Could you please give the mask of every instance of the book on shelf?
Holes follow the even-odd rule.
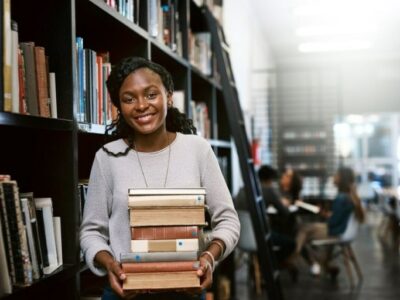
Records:
[[[38,98],[38,102],[39,112],[40,116],[45,117],[50,117],[50,105],[48,83],[47,77],[46,64],[45,47],[35,46],[34,49],[35,60],[36,82],[36,86]]]
[[[38,232],[35,232],[36,219],[32,218],[29,206],[28,199],[21,196],[21,200],[20,198],[24,218],[28,242],[29,250],[32,266],[32,275],[33,279],[38,280],[41,276],[41,263],[39,258],[38,247],[38,241],[35,235]]]
[[[51,116],[52,118],[56,118],[58,117],[57,110],[57,105],[56,86],[56,75],[54,72],[50,72],[49,75],[49,92],[50,100]]]
[[[178,109],[181,113],[185,113],[185,94],[184,90],[175,90],[173,94],[173,106]]]
[[[194,206],[199,205],[204,206],[205,202],[205,195],[140,195],[136,196],[129,196],[128,202],[128,206],[132,208],[138,207],[155,206],[159,207],[164,206]]]
[[[319,207],[315,205],[310,204],[300,200],[296,200],[294,204],[300,208],[304,209],[316,214],[320,212],[320,207]]]
[[[131,252],[171,252],[176,251],[174,252],[199,251],[199,239],[195,238],[193,239],[179,239],[157,240],[131,240]]]
[[[23,42],[19,44],[22,52],[24,64],[25,84],[25,95],[27,107],[29,114],[38,116],[39,114],[38,96],[37,92],[36,83],[35,58],[34,50],[35,46],[34,42]]]
[[[7,260],[7,254],[3,237],[3,234],[2,225],[0,221],[0,275],[1,273],[0,282],[0,297],[4,296],[4,295],[12,293],[12,285],[9,273],[8,265]]]
[[[120,256],[121,263],[130,263],[151,262],[163,262],[186,261],[194,261],[198,260],[198,251],[188,251],[186,252],[153,252],[149,253],[137,252],[122,253]]]
[[[11,19],[11,47],[12,45],[11,52],[11,78],[12,94],[11,96],[12,100],[12,104],[11,111],[15,113],[19,112],[19,86],[18,63],[18,55],[19,51],[18,38],[18,23]]]
[[[61,218],[58,216],[54,216],[53,219],[54,231],[55,235],[56,249],[57,255],[58,265],[62,265],[63,264],[62,245],[61,225]]]
[[[199,238],[201,229],[197,226],[159,226],[157,227],[131,227],[131,240],[149,240],[153,239],[157,240],[168,239],[182,239]]]
[[[205,188],[137,188],[139,189],[134,188],[130,188],[129,190],[128,188],[128,194],[129,196],[138,195],[206,195],[206,192]]]
[[[0,189],[2,189],[0,200],[2,208],[2,212],[1,217],[6,221],[1,225],[5,225],[8,251],[10,257],[9,264],[11,277],[13,285],[18,286],[26,286],[32,283],[32,267],[29,252],[28,245],[21,207],[17,182],[12,180],[5,180],[0,182]]]
[[[199,261],[172,261],[168,262],[152,262],[130,263],[121,263],[123,272],[128,273],[139,273],[160,272],[166,272],[189,271],[194,271],[198,270],[200,265]]]
[[[2,109],[5,111],[12,111],[12,49],[11,14],[11,0],[4,0],[3,7],[3,41],[2,39],[3,47],[3,55],[2,59],[3,63],[3,80],[3,96],[2,94],[3,101],[3,105]]]
[[[162,226],[185,225],[197,225],[202,226],[206,225],[204,209],[204,206],[195,206],[193,207],[175,207],[153,208],[144,208],[138,207],[129,210],[130,216],[130,225],[135,227],[136,226]]]
[[[126,273],[126,278],[123,283],[123,290],[159,290],[170,289],[193,288],[200,288],[200,279],[197,274],[197,271],[184,271],[182,272],[162,272],[140,273]]]
[[[43,255],[43,274],[50,274],[57,269],[60,265],[58,261],[56,240],[54,227],[52,199],[47,197],[48,198],[36,198],[34,199],[39,230],[40,244],[42,248],[41,251]]]

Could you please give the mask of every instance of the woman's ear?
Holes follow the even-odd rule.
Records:
[[[168,92],[167,97],[167,107],[170,108],[173,106],[173,97],[172,99],[173,92]]]

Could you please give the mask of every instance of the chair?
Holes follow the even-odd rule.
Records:
[[[251,258],[250,264],[252,263],[254,270],[254,278],[256,293],[257,295],[261,295],[261,273],[258,260],[257,253],[257,245],[252,223],[250,212],[245,210],[237,210],[238,215],[239,219],[241,225],[240,236],[238,243],[238,247],[241,251],[248,252]]]
[[[331,247],[340,246],[340,251],[334,256],[332,258],[336,257],[338,255],[343,255],[344,264],[349,278],[351,287],[354,287],[354,282],[352,273],[351,268],[352,263],[355,270],[359,280],[359,284],[362,282],[363,278],[362,272],[353,250],[351,244],[355,239],[358,233],[359,227],[360,225],[355,216],[353,212],[348,221],[345,232],[340,236],[336,238],[332,238],[315,240],[311,241],[311,246],[333,246]]]

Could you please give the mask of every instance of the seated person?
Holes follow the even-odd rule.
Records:
[[[284,173],[282,175],[280,181],[280,187],[282,195],[283,196],[285,205],[290,206],[288,205],[294,204],[294,202],[300,198],[300,194],[302,187],[302,178],[300,174],[296,171],[292,169],[286,169]]]
[[[327,218],[327,222],[320,222],[304,224],[299,230],[296,239],[296,254],[300,254],[304,247],[309,241],[317,239],[324,239],[333,237],[337,237],[344,233],[349,219],[352,213],[354,212],[356,219],[361,223],[364,219],[364,213],[360,199],[357,194],[355,184],[355,177],[353,171],[349,168],[340,168],[337,172],[334,178],[334,182],[338,189],[338,193],[332,204],[332,209],[331,213],[321,212]],[[317,275],[320,273],[320,266],[313,254],[309,253],[312,274]]]
[[[258,173],[262,189],[262,194],[267,208],[271,204],[277,211],[277,219],[285,220],[291,215],[287,207],[282,203],[279,191],[273,187],[273,181],[277,179],[278,177],[277,171],[268,165],[264,165],[259,169]],[[283,263],[290,254],[292,254],[295,248],[295,243],[294,239],[279,232],[281,228],[277,226],[272,226],[272,233],[271,238],[273,245],[280,247],[277,256],[279,262]],[[242,187],[235,198],[235,205],[236,209],[248,210],[246,194],[244,187]],[[283,222],[281,222],[282,226],[284,226]]]

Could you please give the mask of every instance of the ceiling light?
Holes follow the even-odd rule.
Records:
[[[372,43],[369,41],[365,41],[359,40],[361,41],[346,41],[324,42],[316,42],[302,43],[298,46],[298,50],[305,53],[316,52],[320,52],[341,51],[362,50],[367,49],[372,47]]]
[[[317,36],[330,35],[340,35],[361,34],[365,34],[376,33],[377,29],[377,25],[357,26],[355,27],[339,25],[340,26],[317,26],[301,27],[295,30],[296,36],[303,37]]]

